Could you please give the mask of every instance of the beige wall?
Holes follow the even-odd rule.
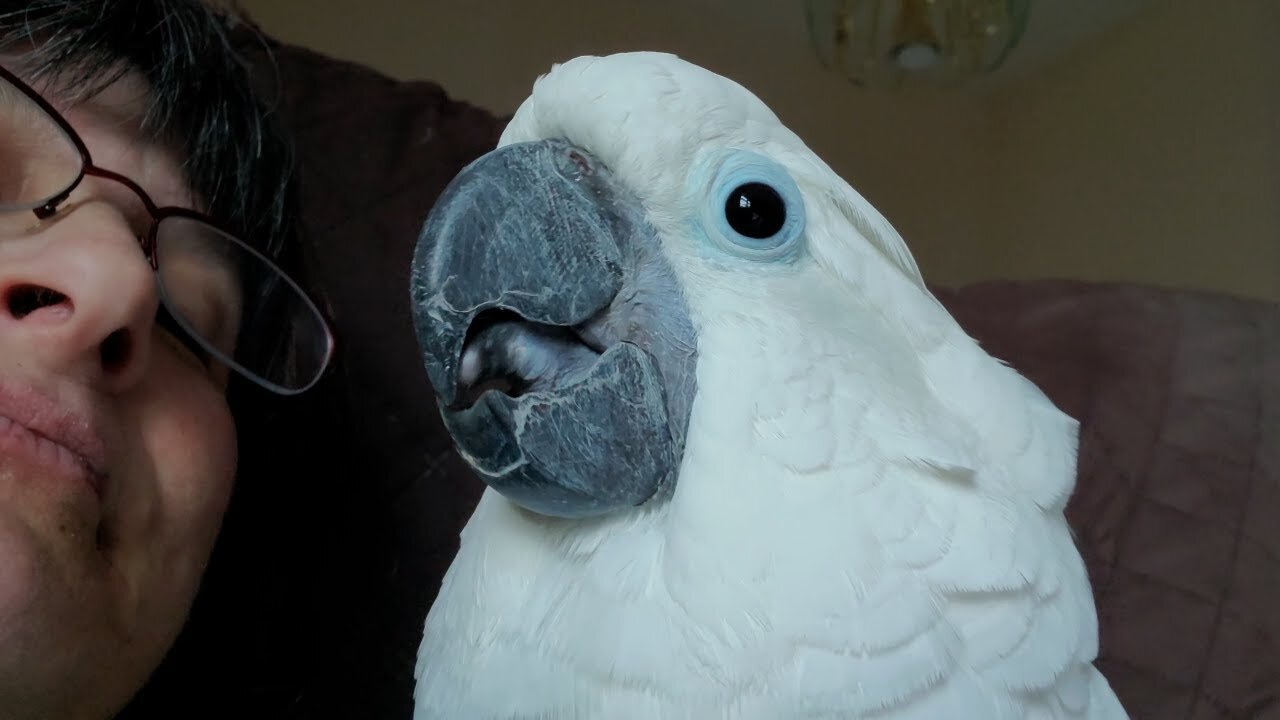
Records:
[[[1244,0],[1207,4],[1200,0],[1162,0],[1134,19],[1021,85],[988,95],[886,96],[861,92],[821,69],[808,51],[799,1],[789,25],[740,12],[731,0],[672,3],[660,12],[637,0],[475,0],[465,3],[392,0],[349,2],[305,0],[241,0],[266,29],[287,40],[370,65],[397,77],[435,79],[453,95],[505,113],[525,96],[534,78],[556,61],[579,54],[634,49],[670,50],[736,79],[761,96],[806,141],[888,216],[903,233],[931,281],[953,284],[992,277],[1062,276],[1139,281],[1218,289],[1280,300],[1280,45],[1280,1]]]
[[[1092,47],[1026,85],[994,99],[991,126],[996,152],[992,166],[990,270],[996,274],[1024,277],[1056,275],[1141,281],[1226,290],[1280,300],[1280,41],[1280,1],[1253,0],[1207,3],[1200,0],[1161,2]]]

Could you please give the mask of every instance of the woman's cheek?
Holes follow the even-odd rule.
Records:
[[[166,366],[157,379],[166,382],[166,386],[157,388],[149,418],[144,423],[145,445],[149,448],[156,474],[157,489],[165,517],[163,523],[174,534],[196,535],[187,541],[211,545],[230,495],[235,473],[238,455],[235,427],[223,388],[203,369],[170,354],[163,362]]]

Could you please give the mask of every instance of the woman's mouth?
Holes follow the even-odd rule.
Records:
[[[87,460],[66,446],[24,426],[8,417],[0,414],[0,455],[18,455],[23,460],[55,474],[66,476],[70,479],[86,483],[98,497],[102,495],[104,477],[90,465]]]
[[[53,474],[86,484],[101,500],[106,479],[106,445],[98,431],[88,404],[62,398],[57,400],[32,389],[0,381],[0,454]]]

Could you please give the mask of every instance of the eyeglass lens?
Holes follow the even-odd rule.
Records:
[[[304,391],[323,374],[332,350],[332,337],[323,316],[299,286],[268,259],[237,238],[196,217],[164,210],[153,230],[156,274],[160,297],[167,310],[191,338],[226,365],[272,391],[287,394]],[[0,75],[0,229],[7,236],[32,228],[30,213],[62,195],[82,176],[83,159],[77,144],[48,112],[18,87]]]

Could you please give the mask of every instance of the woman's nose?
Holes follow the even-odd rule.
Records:
[[[18,353],[15,359],[36,365],[39,371],[71,376],[107,392],[123,390],[143,377],[149,358],[151,338],[159,301],[153,272],[130,226],[116,213],[105,208],[83,207],[55,221],[37,234],[17,240],[0,238],[0,345],[7,354]]]

